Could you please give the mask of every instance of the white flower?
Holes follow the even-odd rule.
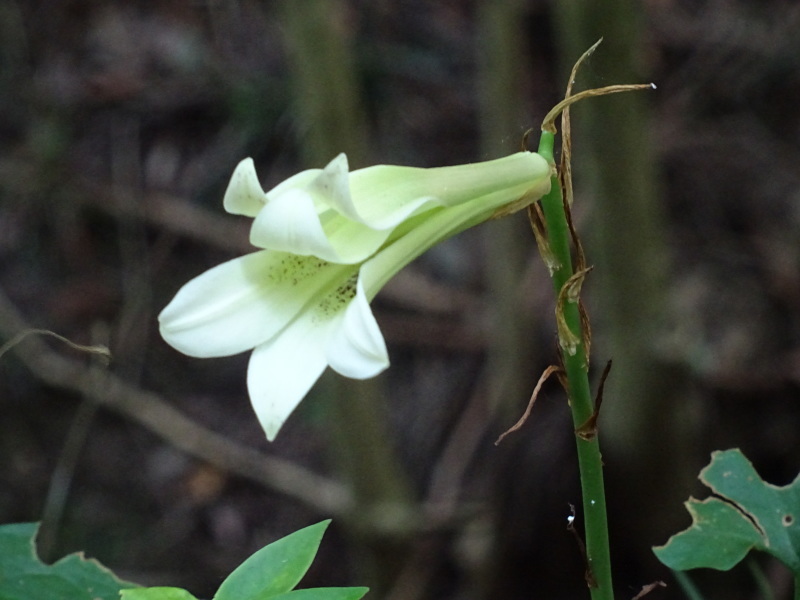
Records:
[[[159,316],[161,334],[168,343],[185,354],[198,357],[225,356],[251,350],[247,381],[252,404],[269,441],[274,439],[282,425],[328,365],[346,377],[365,379],[376,375],[390,365],[385,343],[368,303],[395,273],[434,244],[496,215],[519,209],[540,198],[550,187],[550,167],[540,155],[524,151],[501,159],[468,165],[428,169],[381,165],[349,172],[346,156],[342,153],[323,169],[306,170],[288,179],[265,194],[258,181],[251,158],[238,164],[223,200],[226,211],[254,218],[249,241],[261,250],[214,267],[185,285]]]

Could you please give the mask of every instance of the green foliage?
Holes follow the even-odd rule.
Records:
[[[148,588],[137,588],[121,591],[121,600],[197,600],[196,597],[186,590],[180,588],[168,587],[150,587]]]
[[[233,571],[221,585],[214,599],[219,600],[358,600],[366,593],[367,588],[320,588],[300,590],[293,589],[309,568],[318,550],[322,536],[331,521],[327,520],[300,530],[266,546],[254,554]],[[197,600],[188,592],[178,588],[166,587],[155,587],[124,591],[121,600]]]
[[[34,542],[39,525],[32,522],[0,526],[0,600],[29,600],[33,599],[64,600],[117,600],[121,589],[134,585],[119,579],[97,561],[85,558],[80,554],[72,554],[51,565],[46,565],[36,555]]]
[[[330,521],[328,520],[300,530],[268,545],[254,554],[243,563],[223,582],[215,596],[215,600],[263,600],[287,597],[310,600],[356,600],[366,593],[366,588],[326,588],[292,591],[309,567],[317,552],[322,536]]]
[[[363,587],[354,587],[352,588],[316,588],[296,590],[270,598],[276,600],[358,600],[365,595],[368,589]]]
[[[216,600],[229,600],[270,598],[288,592],[294,588],[308,569],[316,554],[323,534],[330,521],[324,522],[307,527],[268,545],[254,554],[233,571],[220,587],[215,597]]]
[[[661,562],[673,569],[684,570],[703,567],[725,570],[732,568],[753,549],[769,553],[787,565],[796,575],[800,574],[800,476],[787,486],[779,487],[764,482],[744,455],[737,449],[713,452],[711,463],[700,472],[699,479],[712,490],[714,496],[702,501],[691,498],[685,503],[694,521],[689,528],[671,537],[665,545],[653,549]]]
[[[78,554],[69,555],[51,566],[44,564],[35,556],[34,541],[39,525],[29,523],[0,526],[0,600],[28,600],[41,598],[49,600],[127,600],[197,600],[192,594],[183,589],[171,587],[138,587],[118,579],[107,569],[94,560],[87,560]],[[307,571],[317,552],[324,532],[329,524],[329,520],[302,529],[264,547],[242,563],[222,584],[215,596],[215,600],[358,600],[367,593],[367,588],[318,588],[299,590],[293,589]]]

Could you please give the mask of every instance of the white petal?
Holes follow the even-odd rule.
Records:
[[[251,230],[250,242],[257,247],[319,257],[330,262],[352,264],[363,261],[374,253],[385,241],[391,232],[387,230],[379,231],[361,223],[350,198],[346,155],[340,154],[323,170],[308,170],[284,182],[268,193],[266,203],[256,217]]]
[[[255,217],[264,206],[271,196],[283,194],[286,190],[305,187],[323,171],[320,169],[312,169],[303,171],[292,176],[282,182],[265,194],[259,182],[252,158],[246,158],[239,163],[234,171],[223,200],[223,205],[226,211],[233,214]]]
[[[251,228],[250,241],[254,246],[302,255],[313,255],[331,262],[341,262],[338,255],[331,245],[319,219],[313,199],[304,189],[294,188],[279,194],[271,193],[269,200],[256,217]]]
[[[271,198],[278,196],[292,189],[302,189],[307,187],[322,173],[322,169],[309,169],[300,172],[290,177],[277,185],[266,193],[266,201],[269,202]]]
[[[252,158],[246,158],[239,163],[234,171],[224,196],[223,205],[226,211],[233,214],[255,217],[265,204],[265,195],[257,176]]]
[[[409,194],[409,186],[417,193],[414,182],[419,181],[431,169],[381,165],[367,168],[348,173],[348,164],[345,154],[340,154],[309,184],[308,189],[319,209],[323,207],[336,214],[347,218],[341,221],[366,226],[366,230],[389,230],[426,204],[436,201],[429,190],[421,194]],[[330,236],[338,232],[338,222],[329,216],[326,220],[325,210],[319,210],[326,230]],[[345,239],[352,233],[348,231],[341,237]]]
[[[330,264],[313,257],[301,257],[280,252],[261,251],[218,265],[186,284],[159,316],[161,334],[168,343],[183,353],[198,357],[224,356],[242,352],[264,343],[284,328],[309,303],[351,277],[355,269]]]
[[[355,296],[347,307],[342,321],[332,333],[327,352],[328,364],[339,373],[350,378],[363,379],[373,377],[389,366],[389,359],[384,339],[372,312],[362,284],[359,279]]]
[[[256,347],[250,359],[247,378],[249,396],[259,421],[269,440],[273,441],[282,426],[322,373],[327,365],[325,353],[330,327],[334,326],[333,322],[317,323],[307,311],[271,341]]]
[[[332,208],[338,213],[344,215],[353,220],[362,221],[352,200],[350,192],[350,177],[348,161],[345,154],[341,153],[330,162],[309,185],[309,193],[314,196],[315,200],[326,207]]]

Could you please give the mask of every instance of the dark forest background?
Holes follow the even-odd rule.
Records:
[[[326,375],[272,445],[265,442],[244,390],[247,355],[207,361],[183,357],[160,340],[155,317],[184,282],[225,259],[248,252],[247,223],[222,211],[222,193],[237,162],[252,155],[265,188],[346,150],[353,168],[379,163],[437,166],[495,158],[518,150],[523,136],[562,97],[572,63],[602,35],[604,42],[579,74],[577,88],[655,81],[658,90],[585,101],[573,110],[577,225],[594,268],[583,290],[593,322],[593,372],[614,358],[600,422],[609,489],[615,582],[623,599],[658,578],[670,584],[652,598],[682,598],[679,588],[649,550],[690,522],[681,501],[706,494],[694,478],[713,450],[740,446],[766,480],[784,486],[800,471],[800,4],[787,0],[589,0],[577,2],[489,0],[41,1],[0,0],[0,343],[30,327],[48,329],[82,344],[107,344],[114,357],[108,366],[49,338],[30,337],[0,359],[0,523],[43,520],[39,551],[50,559],[81,549],[137,583],[179,585],[207,598],[234,567],[262,545],[323,518],[335,519],[305,585],[371,585],[370,599],[586,598],[580,554],[565,525],[570,503],[580,505],[571,423],[562,391],[547,386],[526,426],[496,448],[492,442],[520,416],[541,370],[556,360],[553,294],[523,214],[486,224],[429,252],[399,275],[373,303],[392,357],[392,369],[374,381],[357,384]],[[758,598],[747,566],[726,575],[696,574],[710,598]],[[758,558],[778,597],[788,599],[791,577],[779,565]]]

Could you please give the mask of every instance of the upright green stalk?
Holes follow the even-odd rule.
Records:
[[[592,600],[613,600],[613,593],[604,482],[600,449],[597,434],[588,439],[576,434],[576,438],[583,502],[587,567],[587,581],[590,586]],[[563,305],[564,322],[578,341],[574,352],[562,351],[562,359],[568,382],[568,393],[575,430],[588,422],[594,412],[588,377],[588,364],[584,342],[579,303],[567,300]],[[558,177],[553,176],[551,191],[540,200],[545,220],[548,243],[555,261],[551,274],[557,297],[574,273],[571,256],[571,237],[563,202]],[[538,152],[553,164],[554,134],[542,131]]]
[[[673,574],[685,596],[689,600],[705,600],[704,597],[694,583],[684,571],[673,570]]]
[[[608,404],[603,410],[603,449],[607,464],[615,465],[608,478],[609,490],[616,490],[614,511],[630,515],[629,526],[638,533],[637,540],[625,540],[627,550],[641,556],[648,553],[649,540],[660,539],[683,527],[683,514],[672,509],[684,499],[683,491],[693,486],[699,467],[699,421],[686,386],[690,379],[687,367],[669,360],[662,350],[669,310],[670,262],[662,188],[663,184],[653,141],[655,116],[648,98],[634,94],[587,103],[574,116],[574,138],[581,151],[573,163],[585,187],[592,190],[592,229],[585,234],[584,244],[597,271],[591,275],[595,309],[604,315],[596,330],[602,336],[605,355],[614,357],[614,372],[605,388]],[[583,85],[590,85],[601,73],[603,80],[624,82],[636,80],[649,70],[647,32],[645,3],[635,0],[585,0],[578,2],[552,2],[554,34],[563,69],[590,44],[604,35],[603,49],[593,55],[592,72]],[[651,498],[660,498],[645,511],[636,509]]]

